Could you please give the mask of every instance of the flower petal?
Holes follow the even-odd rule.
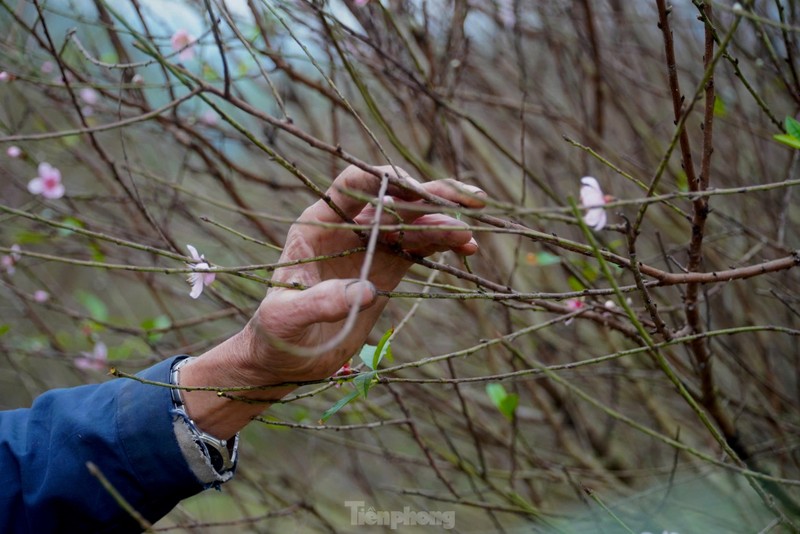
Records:
[[[104,362],[108,361],[107,360],[107,346],[102,341],[98,341],[95,345],[93,350],[92,357],[96,360]]]
[[[583,219],[586,225],[597,231],[602,230],[605,226],[607,222],[607,214],[603,208],[593,208],[588,210]]]
[[[190,298],[196,299],[202,294],[204,287],[201,273],[191,273],[188,278],[188,282],[190,283],[192,287],[190,293]]]
[[[193,246],[189,244],[186,244],[187,248],[190,252],[192,258],[198,261],[200,261],[202,258],[198,253],[197,249]]]
[[[30,193],[37,195],[42,194],[44,187],[44,182],[42,178],[36,177],[31,180],[28,185],[28,189]]]
[[[63,184],[57,183],[56,185],[46,188],[42,192],[42,196],[49,199],[58,199],[64,196],[65,190]]]
[[[605,204],[604,194],[597,181],[595,178],[586,176],[581,179],[582,186],[580,192],[581,203],[584,207],[601,206]]]

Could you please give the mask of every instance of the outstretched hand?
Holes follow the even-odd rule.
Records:
[[[365,257],[363,252],[281,268],[274,273],[273,280],[285,284],[296,284],[309,288],[301,290],[276,287],[269,290],[251,323],[262,357],[255,364],[268,382],[313,380],[330,376],[362,346],[386,304],[387,298],[376,296],[375,288],[390,291],[396,287],[411,265],[411,261],[395,253],[389,246],[378,246],[374,253],[366,282],[358,280]],[[464,255],[474,254],[478,247],[465,223],[447,215],[425,213],[405,204],[419,201],[418,196],[391,185],[387,192],[389,197],[405,200],[403,207],[395,206],[393,200],[384,199],[387,204],[382,211],[381,224],[410,224],[431,227],[423,230],[381,234],[382,243],[390,243],[413,255],[426,256],[439,251],[451,250]],[[322,199],[305,210],[289,231],[280,262],[335,255],[365,246],[364,239],[349,228],[331,228],[323,225],[343,223],[341,217]],[[376,207],[367,200],[373,200],[379,192],[380,180],[357,167],[350,167],[337,177],[327,193],[331,200],[346,216],[362,226],[374,223]],[[477,190],[449,180],[421,184],[424,191],[471,208],[482,206]],[[341,343],[331,350],[315,355],[313,349],[322,346],[342,332],[346,317],[353,305],[362,309]],[[394,174],[392,167],[380,167],[381,172]],[[398,168],[403,180],[413,180]],[[293,347],[311,349],[300,354]]]
[[[182,385],[265,385],[302,382],[330,377],[362,346],[389,299],[377,295],[376,289],[389,291],[395,288],[412,264],[409,256],[425,256],[441,251],[451,250],[462,255],[475,254],[478,246],[466,224],[450,216],[419,209],[425,203],[411,190],[389,185],[380,220],[381,225],[417,225],[425,229],[381,233],[365,279],[360,278],[366,257],[364,236],[342,224],[346,222],[322,199],[305,210],[289,231],[280,262],[285,263],[322,257],[327,258],[278,268],[273,275],[273,282],[303,288],[274,287],[269,290],[254,316],[242,333],[205,354],[182,371]],[[360,225],[370,226],[375,220],[376,208],[373,202],[380,190],[381,181],[371,174],[351,165],[337,177],[327,192],[330,201],[341,209],[345,217]],[[399,178],[431,194],[469,208],[483,207],[481,190],[450,179],[419,184],[398,168]],[[198,416],[204,412],[201,399],[213,400],[208,394],[194,392],[186,398],[191,415],[202,429]],[[290,386],[251,392],[253,397],[267,401],[279,398],[291,390]],[[358,307],[354,320],[346,321],[352,307]],[[191,397],[198,399],[196,414],[192,414]],[[379,167],[382,172],[395,176],[392,167]],[[325,347],[338,338],[342,340],[333,347]],[[207,425],[205,431],[214,434]]]

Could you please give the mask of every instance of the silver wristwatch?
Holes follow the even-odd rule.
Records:
[[[183,418],[190,430],[196,443],[206,453],[214,469],[221,474],[230,471],[234,468],[238,456],[239,434],[237,433],[232,440],[219,439],[204,432],[198,428],[193,420],[188,416],[180,389],[171,387],[171,394],[174,406],[174,412]],[[180,368],[194,358],[190,357],[179,361],[171,368],[170,383],[175,386],[180,385]]]

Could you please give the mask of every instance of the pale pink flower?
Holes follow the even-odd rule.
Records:
[[[194,55],[194,48],[195,38],[188,33],[185,29],[179,29],[171,36],[171,43],[173,50],[178,51],[179,52],[178,56],[181,61],[187,61],[193,59]]]
[[[9,276],[14,274],[15,270],[15,263],[16,263],[10,255],[3,255],[0,259],[0,268],[4,269]]]
[[[200,122],[208,126],[215,126],[218,122],[218,116],[216,112],[212,110],[205,110],[199,117]]]
[[[15,267],[22,257],[20,253],[20,249],[19,245],[15,244],[10,247],[11,249],[10,254],[0,257],[0,268],[4,269],[9,276],[15,274]]]
[[[8,72],[4,71],[0,71],[0,82],[6,82],[10,81],[11,77],[11,76]]]
[[[581,179],[580,199],[583,206],[587,211],[583,218],[586,225],[597,231],[601,230],[606,225],[607,217],[604,207],[606,202],[606,198],[600,187],[598,182],[595,178],[586,176]]]
[[[90,87],[85,87],[79,90],[79,97],[87,104],[91,106],[96,104],[99,101],[100,95],[96,90]]]
[[[186,265],[198,272],[194,272],[190,273],[187,279],[191,286],[190,297],[196,299],[201,295],[205,286],[208,286],[215,281],[215,273],[211,272],[206,272],[210,267],[203,255],[199,254],[195,247],[187,244],[187,248],[195,262]]]
[[[572,298],[565,301],[565,305],[569,308],[570,312],[577,311],[583,309],[586,305],[582,298]],[[571,324],[575,316],[568,318],[564,323],[566,325]]]
[[[95,343],[95,344],[91,353],[83,352],[82,351],[83,357],[79,357],[74,360],[75,366],[81,369],[105,370],[107,366],[107,347],[103,342],[99,341]]]
[[[35,291],[33,295],[34,301],[38,302],[39,303],[43,303],[50,299],[49,298],[50,296],[48,292],[40,289]]]
[[[355,5],[358,7],[362,7],[368,4],[370,0],[353,0],[354,5]]]
[[[19,158],[22,154],[22,150],[17,146],[11,145],[13,146],[8,147],[6,151],[6,154],[11,158]]]
[[[61,181],[61,175],[60,171],[46,162],[41,162],[38,167],[38,176],[34,178],[29,182],[28,187],[29,192],[36,195],[41,195],[46,198],[51,199],[57,199],[62,197],[66,191]]]
[[[49,74],[53,72],[55,68],[55,66],[53,62],[48,60],[48,61],[43,62],[40,68],[41,72],[45,74]]]
[[[131,81],[132,83],[137,85],[141,85],[144,83],[144,79],[142,75],[138,73],[132,77]]]

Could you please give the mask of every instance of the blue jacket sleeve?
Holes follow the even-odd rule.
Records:
[[[110,482],[137,511],[153,523],[168,512],[181,500],[205,489],[189,466],[178,444],[173,425],[172,404],[169,388],[147,385],[128,379],[117,379],[105,383],[50,391],[38,397],[31,408],[0,412],[0,532],[20,533],[83,532],[139,532],[142,528],[118,504],[86,467],[88,461],[93,462]],[[170,369],[175,357],[142,371],[139,376],[153,381],[168,383]]]

